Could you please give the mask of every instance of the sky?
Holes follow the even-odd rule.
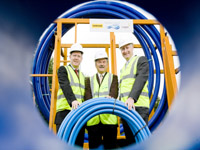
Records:
[[[110,33],[108,32],[99,32],[91,31],[91,29],[89,25],[84,24],[80,24],[78,25],[77,42],[83,44],[87,43],[94,44],[100,44],[104,43],[106,44],[110,44]],[[96,69],[94,63],[94,56],[96,51],[100,50],[104,51],[104,49],[94,49],[89,48],[91,49],[84,49],[83,62],[82,60],[81,66],[82,72],[87,76],[91,76],[95,74],[96,73]],[[71,28],[62,38],[62,43],[74,43],[75,41],[75,28]],[[117,73],[119,76],[120,72],[120,71],[123,66],[125,62],[125,60],[121,55],[120,51],[117,47],[116,51],[117,57]],[[157,19],[152,15],[139,7],[135,5],[134,8],[150,19],[155,19],[153,20]],[[129,35],[129,37],[131,33],[115,32],[116,44],[118,44],[118,42],[121,36],[125,36]],[[144,55],[142,49],[135,49],[134,51],[134,55]],[[133,34],[134,42],[135,44],[139,44],[139,43],[135,36]],[[87,67],[90,66],[89,68]]]
[[[81,44],[110,44],[110,33],[108,32],[99,32],[91,31],[90,25],[84,24],[79,24],[77,27],[77,42]],[[97,51],[105,51],[105,49],[103,48],[84,48],[84,53],[82,62],[80,66],[81,71],[83,72],[85,76],[91,76],[95,74],[97,72],[94,61],[94,56]],[[72,27],[62,38],[62,43],[65,44],[71,44],[75,42],[75,27]],[[122,57],[121,52],[118,48],[116,48],[117,66],[117,74],[119,78],[120,76],[120,71],[126,62],[124,58]],[[155,17],[150,13],[143,9],[135,5],[131,5],[131,6],[142,14],[149,19],[154,20],[156,20],[156,17]],[[115,32],[116,44],[118,44],[120,38],[123,37],[129,36],[133,33],[127,32]],[[142,48],[135,48],[134,51],[134,55],[143,56],[145,55]],[[164,80],[164,76],[165,75],[161,74],[161,81],[159,93],[159,97],[161,97],[162,96]],[[180,67],[179,56],[175,56],[173,57],[174,61],[175,69]],[[169,40],[170,38],[170,43],[172,46],[172,50],[176,52],[176,47],[172,38],[171,37],[169,32],[168,31]],[[176,76],[176,77],[178,88],[180,87],[181,77],[181,70]],[[163,70],[163,64],[160,56],[157,52],[158,56],[161,70]],[[133,35],[134,40],[134,44],[140,44],[136,37]],[[159,25],[155,25],[155,26],[159,32],[160,28]],[[111,69],[111,60],[109,60],[109,65]],[[154,83],[155,85],[156,76],[154,78]],[[68,53],[68,58],[67,58],[69,61],[69,50]],[[59,64],[63,66],[63,63]],[[167,32],[167,29],[164,30]],[[54,56],[53,54],[52,57]]]

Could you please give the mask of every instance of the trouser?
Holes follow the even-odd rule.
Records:
[[[126,138],[125,143],[124,142],[125,146],[136,143],[135,138],[132,132],[132,131],[126,121],[122,119],[123,126]],[[148,108],[140,107],[136,107],[136,110],[140,115],[143,119],[145,122],[147,126],[148,124],[149,110]]]
[[[89,147],[90,149],[94,149],[98,148],[102,143],[103,145],[105,150],[106,149],[113,149],[117,147],[116,142],[117,144],[117,125],[104,125],[100,123],[101,124],[91,126],[87,126],[88,133],[89,139]],[[102,138],[103,136],[103,140]]]
[[[57,112],[56,114],[55,121],[56,127],[57,133],[59,129],[62,122],[66,116],[70,111],[71,110],[63,110],[65,111]],[[85,126],[83,126],[79,132],[75,142],[75,146],[76,145],[83,147],[84,140]]]

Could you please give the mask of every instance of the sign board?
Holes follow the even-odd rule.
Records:
[[[130,32],[128,33],[133,32],[133,20],[129,19],[90,19],[90,31],[93,32]]]

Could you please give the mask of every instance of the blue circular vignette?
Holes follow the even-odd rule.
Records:
[[[79,5],[69,10],[62,14],[59,18],[100,18],[123,19],[146,19],[146,17],[136,10],[131,7],[132,4],[126,5],[128,4],[123,2],[117,1],[91,1]],[[161,46],[160,41],[160,36],[158,31],[154,25],[134,25],[134,34],[142,46],[145,54],[149,62],[150,69],[149,80],[149,96],[153,95],[150,105],[150,112],[151,112],[157,99],[160,86],[160,72],[156,71],[155,77],[156,77],[154,82],[154,70],[160,70],[160,66],[157,54],[155,49],[153,45],[155,44],[158,49],[160,57],[162,58]],[[56,30],[56,24],[52,23],[46,30],[41,37],[39,41],[34,60],[32,74],[48,74],[48,66],[54,45],[54,33]],[[33,77],[32,79],[34,92],[37,104],[42,114],[46,120],[49,120],[50,103],[50,99],[51,99],[48,81],[48,77]],[[166,96],[166,88],[164,83],[164,85],[160,103],[154,115],[149,122],[149,127],[152,132],[159,124],[162,120],[166,113],[168,108]],[[74,25],[65,25],[62,30],[62,34],[66,33]],[[154,60],[155,64],[155,69],[153,65],[152,60]],[[155,86],[153,86],[155,82]],[[152,40],[151,42],[150,37]]]

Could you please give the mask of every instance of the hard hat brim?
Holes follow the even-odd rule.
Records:
[[[133,42],[127,42],[122,44],[118,47],[121,49],[122,47],[126,45],[133,44]]]
[[[96,58],[95,61],[99,60],[100,59],[108,59],[108,57],[103,57],[101,58]]]
[[[74,51],[70,51],[70,55],[71,54],[74,52],[81,52],[79,53],[83,54],[83,51],[77,50],[72,50]]]

